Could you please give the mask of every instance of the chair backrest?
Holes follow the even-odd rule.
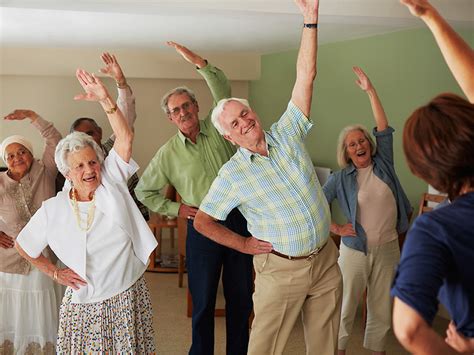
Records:
[[[447,199],[447,195],[437,194],[427,193],[423,193],[420,200],[419,210],[418,211],[418,215],[431,211],[438,204],[442,202]]]

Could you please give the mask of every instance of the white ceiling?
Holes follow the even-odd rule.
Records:
[[[292,0],[46,0],[0,0],[0,44],[5,47],[82,47],[156,49],[165,48],[165,40],[173,40],[187,45],[196,50],[231,52],[232,51],[266,53],[297,48],[302,20],[297,8]],[[320,44],[370,36],[421,26],[421,21],[412,17],[404,6],[400,5],[398,0],[320,0]],[[474,28],[474,0],[432,0],[452,25]]]

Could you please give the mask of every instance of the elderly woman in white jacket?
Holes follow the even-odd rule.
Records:
[[[133,135],[122,114],[99,79],[83,70],[78,70],[76,75],[85,93],[74,97],[79,100],[98,101],[106,113],[116,137],[114,146],[105,161],[101,148],[86,134],[77,132],[70,134],[59,143],[56,149],[55,160],[59,170],[71,184],[55,197],[45,202],[18,236],[16,246],[20,254],[56,281],[68,287],[61,306],[57,346],[57,353],[155,353],[151,304],[148,290],[143,275],[151,252],[156,246],[155,240],[127,189],[127,179],[139,168],[131,158]],[[66,267],[59,269],[40,253],[48,244]]]

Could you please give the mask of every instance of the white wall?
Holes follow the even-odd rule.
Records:
[[[81,62],[79,52],[75,53],[74,59],[78,63],[68,63],[72,58],[70,53],[53,50],[41,50],[39,57],[29,56],[30,66],[21,54],[27,55],[25,51],[16,50],[1,58],[0,93],[0,115],[4,116],[16,108],[26,108],[34,110],[46,119],[52,121],[62,134],[67,134],[72,120],[84,116],[95,118],[104,130],[104,140],[111,132],[106,116],[97,103],[73,101],[73,96],[82,90],[73,75],[75,65]],[[176,127],[170,123],[160,108],[160,100],[163,94],[176,86],[185,85],[195,91],[199,103],[201,117],[205,116],[211,108],[212,98],[206,84],[192,66],[174,53],[172,61],[169,54],[162,56],[145,52],[140,54],[121,53],[120,62],[137,99],[137,119],[135,127],[134,157],[143,170],[159,147],[176,133]],[[206,57],[211,62],[230,74],[233,96],[248,98],[248,79],[258,77],[260,61],[257,56],[211,55]],[[37,157],[42,148],[42,140],[36,130],[25,121],[0,121],[0,141],[12,134],[22,134],[32,141]],[[85,69],[96,71],[101,67],[100,51],[84,50],[83,59]],[[110,91],[116,95],[115,85],[111,79],[104,79]],[[150,64],[152,60],[156,61],[156,71]],[[15,64],[13,52],[20,56]],[[56,71],[53,63],[58,63]],[[65,76],[67,67],[70,72]],[[142,78],[146,74],[150,78]],[[174,76],[174,79],[164,77]]]

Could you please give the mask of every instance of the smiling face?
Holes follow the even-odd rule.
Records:
[[[70,169],[66,176],[67,179],[71,180],[74,187],[77,190],[80,200],[88,200],[99,185],[101,180],[101,173],[100,169],[101,167],[96,154],[93,148],[88,146],[78,151],[71,153],[67,156],[68,165]]]
[[[371,154],[371,148],[370,143],[363,132],[359,130],[355,130],[348,133],[345,139],[345,144],[347,157],[351,160],[356,168],[364,168],[370,165],[372,161]]]
[[[168,116],[169,120],[175,124],[182,133],[186,136],[188,136],[196,131],[199,131],[199,117],[198,119],[199,107],[196,101],[194,103],[187,93],[182,93],[180,94],[175,94],[169,97],[167,105],[168,105]]]
[[[257,115],[255,112],[240,102],[236,101],[229,101],[225,106],[223,111],[219,118],[222,127],[226,132],[224,138],[237,145],[252,151],[259,143],[264,142],[264,133]]]
[[[5,154],[7,166],[11,176],[16,180],[20,179],[27,174],[31,167],[33,161],[33,157],[30,151],[21,144],[17,143],[12,143],[7,146],[5,150]]]

